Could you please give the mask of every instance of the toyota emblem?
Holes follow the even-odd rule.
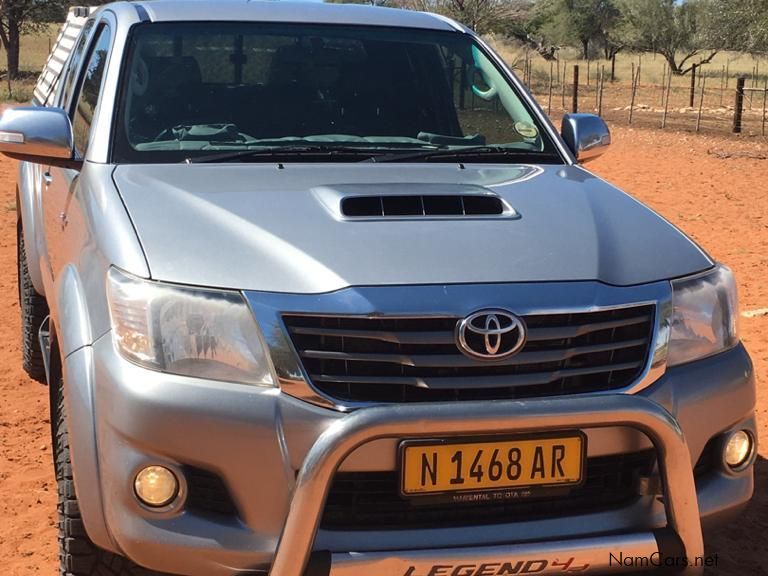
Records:
[[[504,310],[493,309],[478,311],[466,317],[458,322],[456,332],[457,345],[464,354],[471,357],[486,360],[499,360],[512,356],[521,350],[526,340],[526,328],[523,320],[514,314]]]

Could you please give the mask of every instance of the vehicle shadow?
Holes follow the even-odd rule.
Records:
[[[759,455],[755,465],[755,489],[753,498],[747,508],[735,519],[723,527],[706,531],[704,535],[707,555],[717,555],[717,567],[710,568],[705,571],[705,576],[768,576],[768,460]]]

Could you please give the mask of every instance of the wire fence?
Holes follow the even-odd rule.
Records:
[[[666,65],[659,80],[657,73],[653,79],[644,78],[642,63],[632,64],[630,72],[630,82],[612,81],[611,61],[569,63],[565,60],[534,65],[534,59],[525,58],[514,63],[515,70],[551,117],[556,118],[567,112],[580,111],[600,114],[610,122],[641,127],[723,134],[739,133],[751,136],[768,136],[768,75],[761,73],[757,66],[750,75],[731,76],[724,66],[722,70],[698,66],[684,77],[670,72]]]

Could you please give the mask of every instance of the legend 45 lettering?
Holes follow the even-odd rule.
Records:
[[[509,562],[494,562],[475,564],[437,564],[430,567],[420,569],[415,566],[409,566],[403,576],[515,576],[546,573],[548,574],[565,572],[570,573],[580,573],[588,570],[589,564],[578,565],[575,558],[571,557],[565,563],[558,560],[550,561],[545,559],[535,560],[524,560]]]

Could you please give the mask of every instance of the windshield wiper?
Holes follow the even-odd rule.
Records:
[[[208,154],[185,159],[185,163],[211,163],[228,162],[250,158],[268,157],[272,158],[277,157],[308,154],[367,154],[365,147],[344,146],[321,144],[314,145],[309,144],[274,146],[264,148],[254,148],[216,154]]]
[[[372,156],[361,161],[378,163],[407,161],[420,159],[443,158],[475,158],[484,155],[501,155],[513,157],[522,160],[534,158],[538,160],[556,158],[550,154],[544,154],[540,152],[518,149],[497,145],[482,145],[478,146],[445,149],[416,151],[403,153],[390,153]]]
[[[212,163],[229,162],[251,158],[258,158],[262,157],[275,158],[290,156],[325,154],[330,156],[337,155],[363,155],[367,158],[373,154],[378,156],[392,154],[391,147],[380,144],[374,144],[370,146],[358,146],[327,144],[296,144],[292,145],[282,145],[233,151],[216,154],[208,154],[187,158],[185,163]],[[388,151],[384,154],[378,154],[370,152],[372,148],[381,150],[383,148]],[[439,149],[431,144],[427,153]]]

